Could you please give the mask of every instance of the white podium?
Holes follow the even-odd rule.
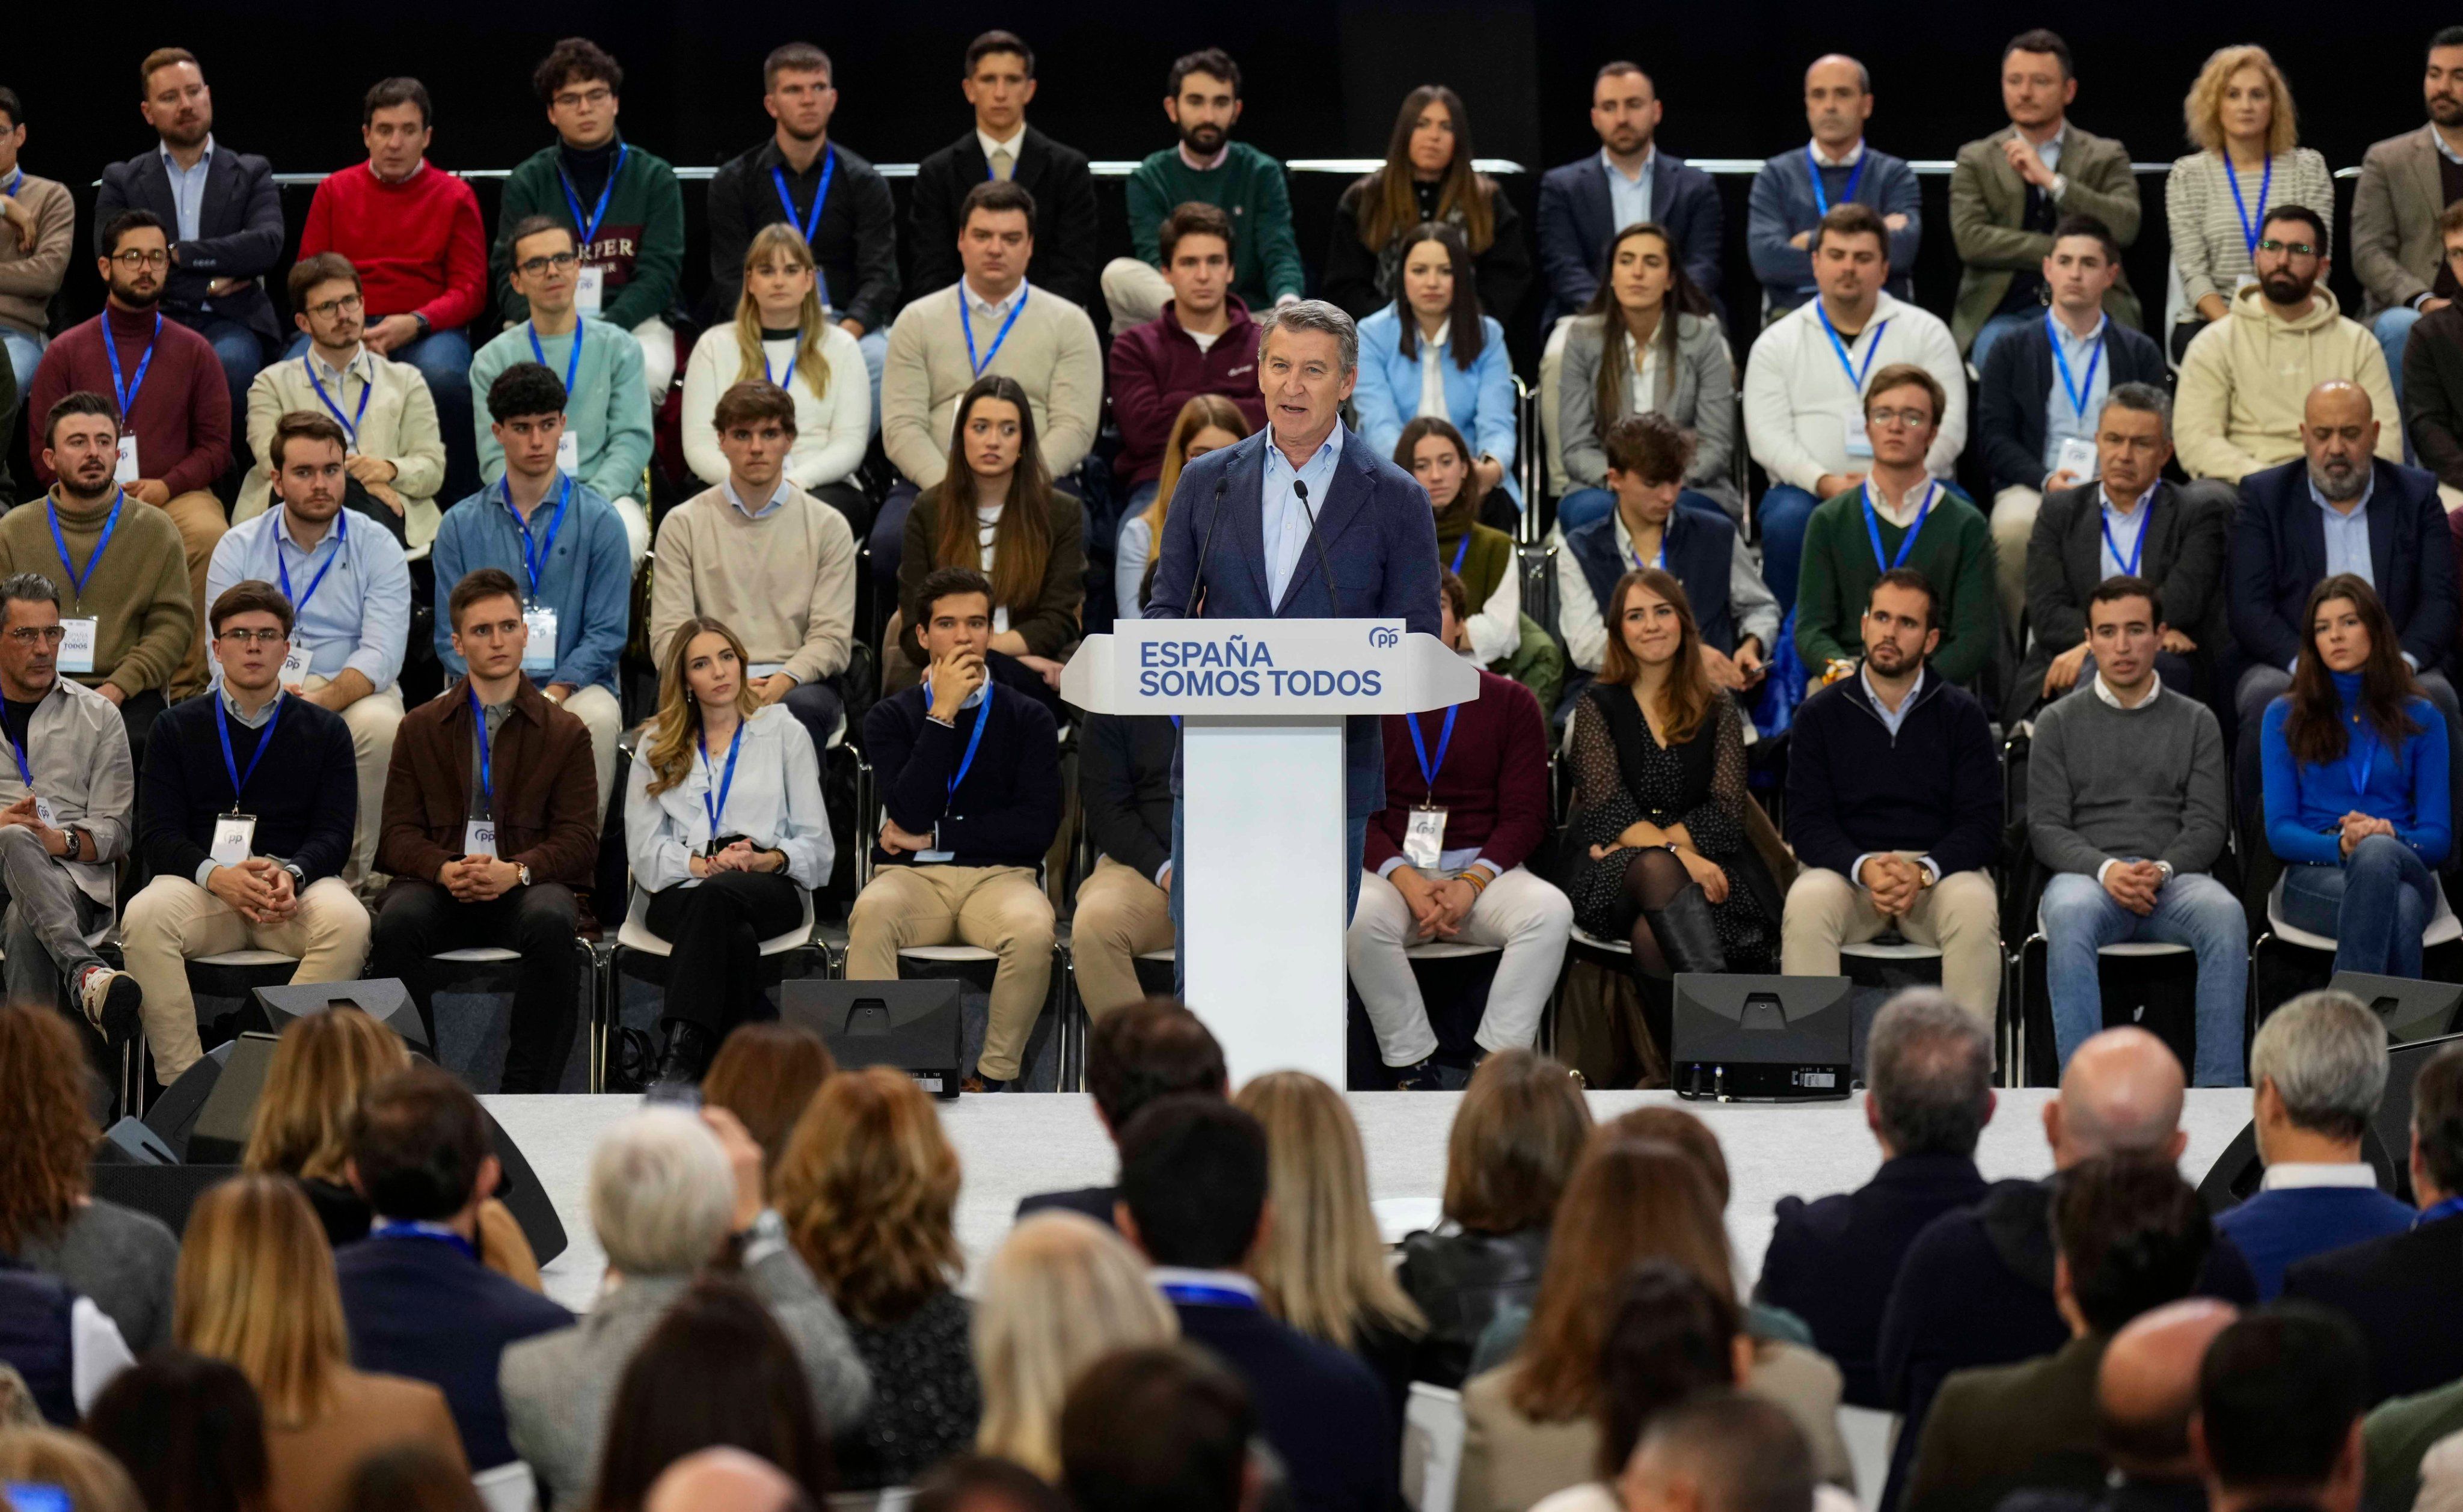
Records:
[[[1136,619],[1084,640],[1064,670],[1060,694],[1070,703],[1092,712],[1182,718],[1184,874],[1173,878],[1185,908],[1183,976],[1188,1000],[1222,1044],[1234,1087],[1264,1070],[1301,1069],[1340,1089],[1345,1085],[1345,717],[1412,712],[1465,702],[1478,696],[1477,670],[1432,636],[1406,633],[1401,619]]]

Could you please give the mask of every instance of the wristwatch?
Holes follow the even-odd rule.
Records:
[[[304,872],[298,865],[287,860],[278,860],[277,864],[292,876],[294,886],[294,896],[304,893],[306,886]]]
[[[519,884],[526,887],[532,885],[533,879],[532,868],[527,863],[517,863],[517,872]]]
[[[413,311],[410,315],[419,328],[419,336],[423,339],[432,334],[433,329],[431,321],[423,312]]]

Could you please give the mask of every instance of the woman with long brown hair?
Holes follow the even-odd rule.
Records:
[[[702,1083],[703,1106],[731,1112],[762,1149],[765,1179],[772,1178],[797,1122],[822,1082],[836,1072],[836,1062],[822,1037],[805,1026],[782,1021],[752,1021],[740,1024],[726,1036]]]
[[[2369,583],[2342,572],[2324,579],[2310,594],[2304,616],[2307,626],[2289,692],[2268,704],[2261,728],[2264,808],[2269,846],[2286,865],[2279,896],[2286,923],[2336,940],[2335,970],[2415,978],[2420,975],[2423,937],[2438,898],[2436,873],[2452,849],[2449,728],[2406,664],[2390,618]]]
[[[1532,277],[1531,256],[1515,209],[1494,181],[1475,171],[1471,130],[1462,99],[1450,87],[1429,83],[1408,93],[1398,114],[1384,164],[1348,185],[1340,198],[1323,273],[1324,297],[1361,320],[1399,295],[1405,240],[1423,223],[1437,222],[1457,227],[1473,260],[1480,306],[1501,321],[1513,318]]]
[[[1407,421],[1415,418],[1445,419],[1473,439],[1471,477],[1464,487],[1484,519],[1510,529],[1524,503],[1514,471],[1518,441],[1518,404],[1502,325],[1483,313],[1473,288],[1472,260],[1459,228],[1433,221],[1412,227],[1405,237],[1398,291],[1392,302],[1358,322],[1359,358],[1353,401],[1359,434],[1381,453],[1393,451]]]
[[[1188,462],[1246,438],[1252,428],[1233,400],[1217,394],[1198,394],[1185,401],[1174,421],[1165,449],[1156,496],[1144,510],[1126,518],[1121,528],[1116,547],[1115,601],[1118,615],[1132,618],[1142,612],[1152,579],[1156,544],[1160,541],[1180,474]]]
[[[1434,512],[1439,562],[1459,578],[1466,591],[1465,633],[1474,659],[1486,666],[1510,659],[1521,645],[1520,572],[1513,536],[1482,520],[1472,447],[1453,422],[1442,416],[1423,415],[1403,425],[1392,445],[1392,461],[1421,482]],[[1542,696],[1543,709],[1554,702]]]

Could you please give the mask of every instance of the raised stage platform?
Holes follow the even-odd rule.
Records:
[[[1881,1160],[1859,1096],[1849,1101],[1788,1107],[1684,1103],[1666,1091],[1591,1092],[1593,1113],[1602,1119],[1649,1102],[1682,1105],[1701,1116],[1719,1134],[1731,1170],[1733,1192],[1728,1222],[1741,1279],[1750,1285],[1768,1241],[1776,1200],[1786,1195],[1818,1196],[1857,1187],[1869,1178]],[[972,1276],[1006,1235],[1018,1199],[1031,1193],[1105,1183],[1115,1175],[1115,1155],[1087,1096],[1057,1093],[978,1096],[940,1105],[964,1172],[955,1225]],[[571,1244],[543,1273],[550,1295],[576,1310],[589,1307],[605,1265],[588,1220],[584,1193],[590,1150],[603,1128],[643,1105],[639,1096],[493,1095],[483,1098],[553,1195]],[[1348,1093],[1365,1146],[1373,1199],[1419,1199],[1431,1221],[1444,1180],[1446,1142],[1460,1093]],[[2050,1089],[2003,1090],[1976,1156],[1987,1178],[2041,1177],[2052,1167],[2040,1118]],[[2196,1182],[2250,1117],[2251,1093],[2234,1089],[2191,1091],[2184,1120],[2189,1135],[2181,1171]],[[1400,1203],[1385,1207],[1384,1217],[1402,1216]]]

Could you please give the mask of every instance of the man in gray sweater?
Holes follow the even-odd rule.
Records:
[[[2098,971],[2098,948],[2131,940],[2189,945],[2197,955],[2195,1085],[2229,1086],[2241,1083],[2248,937],[2245,914],[2234,893],[2207,873],[2227,840],[2226,759],[2215,716],[2186,694],[2163,687],[2154,668],[2165,627],[2158,590],[2142,577],[2122,575],[2105,579],[2089,596],[2085,619],[2098,675],[2090,693],[2058,701],[2037,717],[2029,773],[2029,823],[2035,853],[2054,873],[2039,904],[2039,927],[2048,941],[2048,984],[2059,1053],[2063,1066],[2078,1047],[2104,1026]]]

